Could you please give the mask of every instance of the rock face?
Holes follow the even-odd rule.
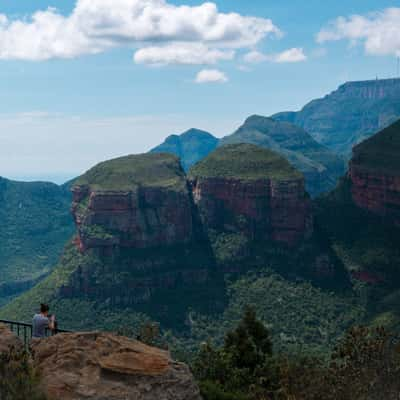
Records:
[[[199,390],[187,366],[172,360],[169,353],[126,338],[103,333],[88,333],[62,334],[43,340],[33,342],[34,362],[42,377],[42,386],[49,398],[68,400],[179,400],[201,400]]]
[[[352,160],[351,159],[349,174],[352,184],[352,197],[355,204],[361,208],[365,209],[379,216],[384,217],[387,222],[400,226],[400,122],[397,122],[368,140],[355,147]]]
[[[388,126],[400,118],[400,79],[379,80],[355,82],[349,82],[341,86],[335,91],[321,99],[314,100],[308,104],[300,112],[285,112],[272,116],[276,119],[293,123],[303,128],[308,132],[319,142],[331,149],[350,158],[353,146]]]
[[[337,180],[345,173],[345,164],[343,159],[326,148],[317,142],[303,129],[289,122],[284,122],[260,116],[255,115],[248,118],[242,126],[235,132],[231,135],[221,139],[219,146],[230,144],[248,143],[260,146],[276,152],[284,157],[297,169],[302,172],[305,178],[307,191],[314,196],[330,190],[336,186]]]
[[[168,153],[173,154],[180,158],[183,168],[187,171],[196,163],[205,157],[217,147],[219,140],[210,133],[196,129],[191,129],[180,135],[170,135],[162,144],[151,150],[152,153]]]
[[[151,154],[144,156],[132,156],[110,161],[99,165],[78,180],[73,189],[73,205],[72,210],[78,230],[78,243],[83,251],[90,248],[122,247],[140,249],[171,246],[190,243],[193,238],[192,208],[190,195],[187,188],[184,174],[180,167],[178,159],[170,155]],[[143,169],[153,168],[151,176],[146,181]],[[114,186],[113,177],[108,181],[109,174],[114,174],[114,178],[124,184]]]
[[[204,224],[207,228],[222,231],[240,232],[246,235],[250,240],[282,242],[292,247],[312,233],[312,217],[310,201],[305,192],[304,185],[304,179],[281,157],[275,153],[250,145],[240,144],[222,147],[196,166],[190,172],[190,178],[195,202],[199,209]]]
[[[72,210],[77,228],[76,246],[80,249],[81,257],[64,257],[65,268],[69,269],[68,278],[58,290],[58,296],[68,299],[82,298],[116,307],[134,307],[139,311],[150,313],[158,321],[165,321],[171,313],[178,315],[178,309],[184,302],[178,300],[184,291],[200,294],[208,292],[210,273],[214,266],[211,252],[206,239],[202,237],[191,193],[183,169],[174,155],[154,153],[124,157],[102,163],[94,167],[76,181],[73,189],[73,203]],[[170,296],[170,303],[161,307],[158,300],[160,296]],[[190,295],[186,295],[185,300],[190,301]],[[207,300],[202,300],[203,304],[208,304]]]

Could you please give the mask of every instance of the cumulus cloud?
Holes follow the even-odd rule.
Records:
[[[163,0],[77,0],[75,7],[70,15],[63,16],[54,8],[36,12],[27,19],[9,19],[5,14],[0,14],[0,59],[43,60],[54,58],[71,58],[86,54],[96,54],[115,47],[128,46],[134,48],[146,48],[134,57],[141,61],[151,59],[161,62],[168,62],[175,58],[178,62],[189,63],[189,47],[183,48],[183,43],[200,45],[204,46],[202,52],[204,57],[197,57],[201,62],[224,58],[231,54],[220,49],[236,49],[250,47],[270,35],[280,35],[280,31],[270,19],[247,16],[243,16],[237,13],[220,13],[215,3],[206,2],[198,6],[176,6]],[[182,43],[178,46],[172,43]]]
[[[347,17],[340,17],[331,23],[317,34],[317,42],[322,43],[330,41],[349,40],[352,45],[363,43],[366,54],[377,55],[395,55],[400,56],[400,8],[388,8],[381,11],[368,14],[364,16],[360,15],[354,15]]]
[[[236,53],[232,50],[222,50],[210,48],[202,43],[179,43],[175,44],[170,44],[163,46],[155,46],[145,47],[135,52],[134,61],[139,64],[159,65],[176,64],[188,65],[203,64],[215,64],[222,60],[232,60]]]
[[[228,77],[222,71],[214,69],[204,69],[198,73],[196,77],[195,82],[200,84],[207,83],[224,83],[228,82]]]
[[[307,60],[307,57],[304,52],[303,48],[291,48],[280,53],[274,54],[264,54],[260,52],[256,51],[252,51],[244,55],[244,60],[245,62],[254,64],[263,62],[268,61],[278,63],[292,63],[301,62]]]

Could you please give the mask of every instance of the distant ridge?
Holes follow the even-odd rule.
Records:
[[[296,168],[305,175],[307,191],[314,196],[327,191],[335,187],[338,178],[344,174],[345,168],[344,160],[317,142],[303,129],[289,122],[283,121],[279,121],[266,117],[257,115],[249,116],[239,129],[231,135],[221,139],[219,146],[238,143],[248,143],[260,146],[275,151],[287,159]]]
[[[273,115],[274,119],[293,123],[309,132],[316,140],[332,150],[349,158],[353,146],[388,126],[400,118],[400,78],[347,82],[325,97],[311,101],[298,112],[284,112]]]
[[[180,158],[183,168],[187,171],[196,163],[201,160],[217,147],[219,140],[210,133],[199,129],[192,128],[179,135],[171,135],[160,145],[151,150],[152,153],[170,153],[175,155]]]

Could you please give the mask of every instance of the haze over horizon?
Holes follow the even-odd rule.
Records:
[[[61,183],[80,174],[100,161],[126,154],[144,152],[160,143],[170,134],[182,132],[192,127],[206,130],[219,137],[231,133],[251,114],[270,115],[278,111],[297,110],[309,101],[329,93],[346,81],[394,77],[396,73],[396,59],[400,54],[400,10],[391,1],[359,0],[328,5],[314,0],[307,2],[285,0],[271,5],[259,0],[249,2],[239,0],[234,3],[222,0],[211,3],[191,0],[183,1],[150,0],[145,9],[143,0],[119,0],[112,3],[106,0],[64,0],[54,3],[48,0],[18,2],[5,0],[0,8],[0,84],[3,108],[0,114],[0,176],[21,180],[48,180]]]

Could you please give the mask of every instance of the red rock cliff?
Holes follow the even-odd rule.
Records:
[[[75,186],[73,190],[73,205],[72,209],[78,231],[79,241],[82,250],[89,248],[115,246],[142,248],[161,247],[189,243],[192,239],[193,233],[192,212],[190,198],[187,191],[179,192],[160,188],[140,187],[131,191],[96,191],[84,186]]]
[[[400,176],[391,175],[376,171],[365,169],[355,164],[351,164],[349,173],[352,183],[352,198],[356,205],[377,215],[385,218],[388,222],[392,222],[396,225],[400,226]]]
[[[248,181],[238,179],[206,178],[199,178],[191,182],[195,202],[198,206],[205,225],[212,229],[244,232],[250,239],[265,240],[271,240],[293,246],[306,237],[310,236],[312,232],[312,222],[311,203],[305,193],[304,180],[275,181],[267,179]]]

